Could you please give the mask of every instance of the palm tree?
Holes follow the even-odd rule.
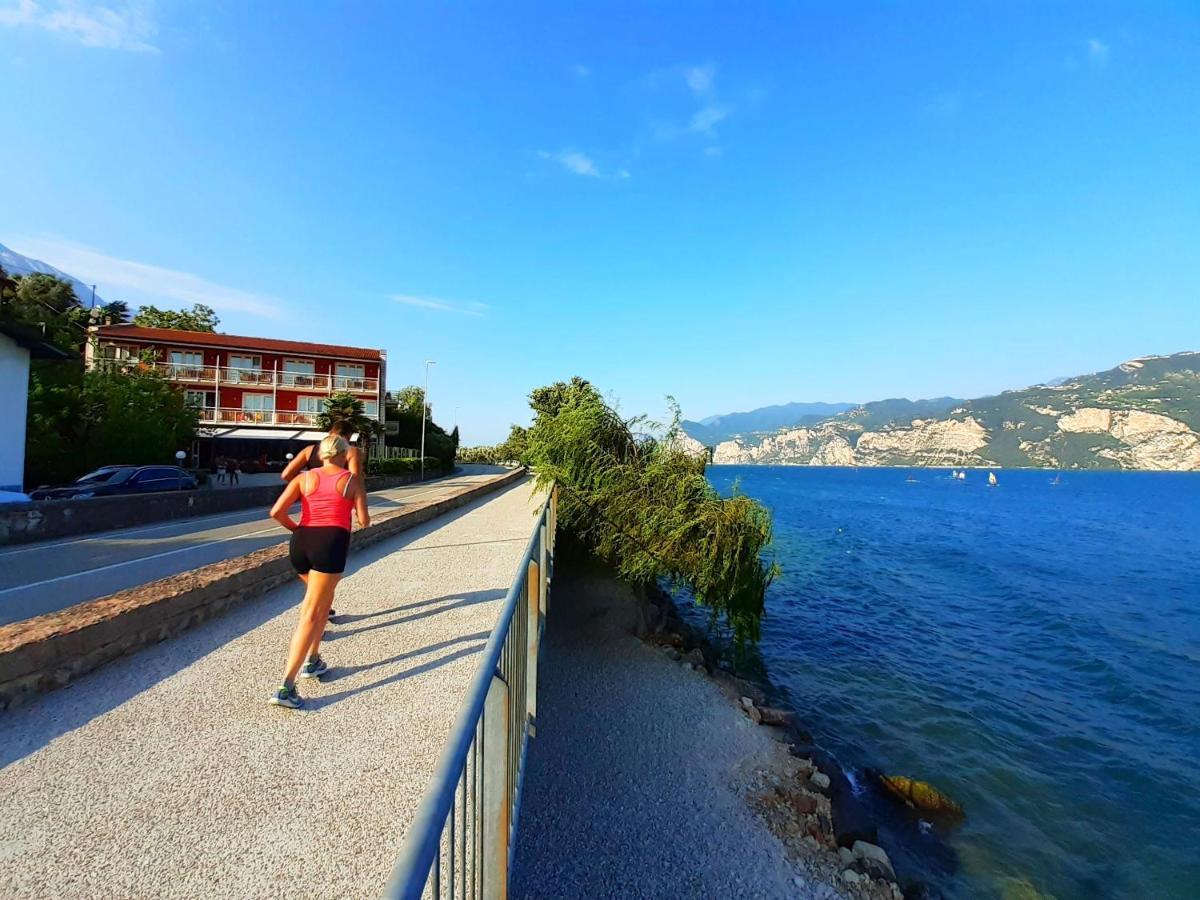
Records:
[[[325,410],[316,417],[316,423],[318,427],[327,431],[331,429],[336,422],[345,422],[350,424],[352,432],[368,435],[376,434],[381,428],[380,423],[365,414],[363,402],[350,392],[338,392],[331,395],[325,402]]]

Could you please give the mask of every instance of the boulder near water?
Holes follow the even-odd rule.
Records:
[[[878,779],[888,795],[900,800],[909,806],[931,814],[952,818],[962,818],[965,814],[961,806],[942,792],[925,782],[915,780],[905,776],[887,776],[881,775]]]

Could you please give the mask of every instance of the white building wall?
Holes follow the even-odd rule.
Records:
[[[4,334],[0,334],[0,423],[4,423],[5,436],[0,442],[0,490],[21,491],[23,476],[30,353]]]

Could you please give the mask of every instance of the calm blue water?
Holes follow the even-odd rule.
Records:
[[[1025,886],[1058,898],[1200,898],[1200,475],[1164,473],[1066,473],[1055,487],[1048,472],[997,470],[1000,485],[990,489],[976,470],[961,484],[943,472],[917,471],[918,484],[905,483],[908,470],[713,466],[708,476],[723,493],[739,478],[741,489],[773,509],[782,576],[770,589],[760,651],[770,677],[805,714],[816,739],[846,765],[927,779],[966,807],[966,822],[946,838],[954,851],[949,862],[900,848],[898,864],[952,896],[1019,896]]]

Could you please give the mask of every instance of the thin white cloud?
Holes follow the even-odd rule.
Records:
[[[705,156],[711,158],[721,158],[723,155],[723,147],[713,145],[705,148],[704,153]]]
[[[150,53],[157,53],[158,49],[153,42],[157,34],[157,28],[148,3],[129,0],[107,3],[92,2],[88,0],[16,0],[15,4],[0,8],[0,26],[38,28],[90,47]]]
[[[109,300],[123,299],[131,303],[188,306],[197,303],[208,305],[220,313],[235,311],[270,318],[281,318],[285,304],[275,297],[221,285],[193,274],[111,256],[89,246],[48,238],[15,238],[13,247],[24,254],[41,260],[87,283],[97,285],[97,293]],[[137,297],[121,296],[132,291]]]
[[[599,178],[604,177],[591,157],[577,150],[566,149],[555,153],[551,153],[544,151],[539,151],[539,156],[543,159],[555,162],[568,172],[579,176]]]
[[[685,66],[682,70],[684,79],[692,92],[698,97],[704,97],[710,94],[713,90],[716,73],[716,64],[710,61],[701,65]]]
[[[926,112],[935,117],[942,118],[951,118],[957,115],[962,109],[965,99],[963,93],[959,91],[947,91],[936,96],[926,107]]]
[[[1110,47],[1098,39],[1092,38],[1087,41],[1088,56],[1094,65],[1103,66],[1108,63],[1110,51]]]
[[[571,67],[571,71],[577,76],[581,78],[587,78],[591,73],[590,68],[582,64],[576,64]]]
[[[488,308],[486,304],[474,302],[462,303],[452,302],[430,297],[423,297],[411,295],[395,294],[390,298],[397,303],[442,312],[449,312],[482,317]]]
[[[715,136],[715,126],[730,115],[730,108],[723,106],[711,105],[703,107],[695,112],[690,120],[688,130],[692,132],[709,136]]]

